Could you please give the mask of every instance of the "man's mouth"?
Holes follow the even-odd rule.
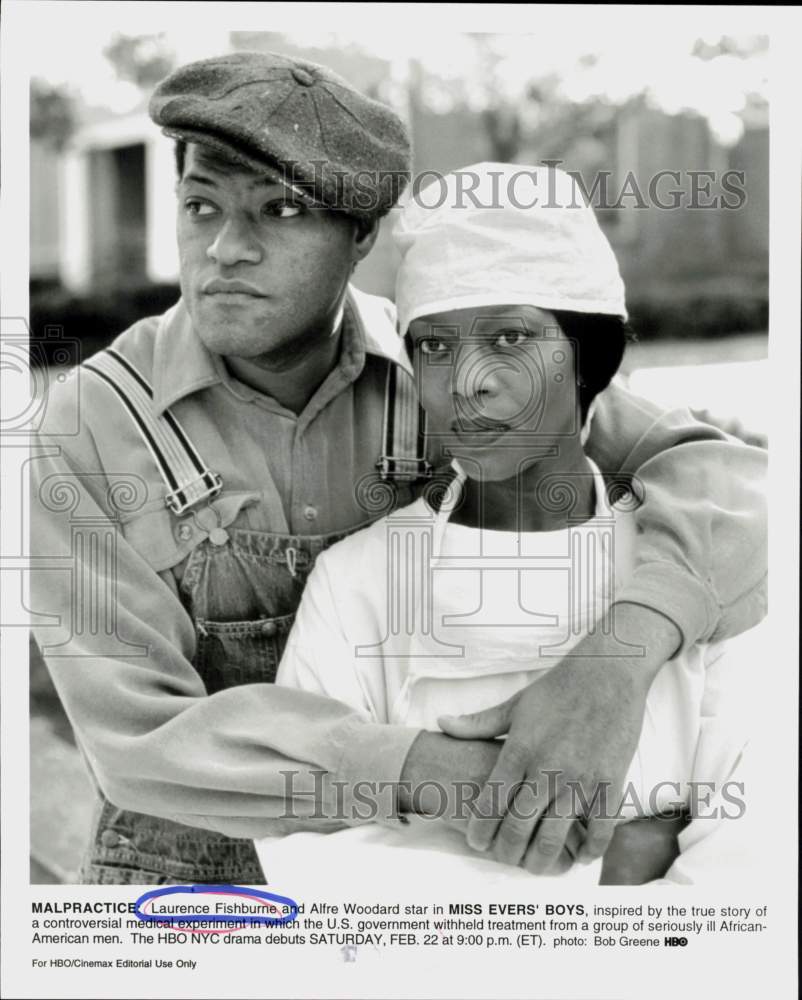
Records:
[[[201,288],[202,293],[206,295],[217,296],[225,298],[247,296],[253,298],[264,298],[268,296],[255,286],[241,280],[215,278],[205,281]]]

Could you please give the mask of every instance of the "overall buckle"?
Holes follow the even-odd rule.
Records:
[[[165,498],[165,504],[173,513],[180,516],[192,507],[204,501],[208,501],[220,493],[222,486],[222,477],[217,473],[208,470],[197,479],[167,494]]]
[[[424,459],[413,459],[406,457],[383,456],[376,462],[376,467],[380,474],[382,479],[392,479],[401,481],[412,482],[424,478],[431,478],[433,469],[432,465]]]

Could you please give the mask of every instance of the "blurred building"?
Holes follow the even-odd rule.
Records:
[[[175,241],[174,167],[172,148],[142,110],[127,116],[105,116],[76,130],[65,148],[57,152],[41,141],[31,142],[31,281],[56,281],[77,294],[126,284],[176,280],[177,272]]]
[[[768,124],[764,112],[754,112],[746,121],[742,138],[730,149],[717,144],[703,116],[669,115],[637,103],[618,110],[605,133],[593,139],[590,156],[579,141],[564,157],[566,169],[580,169],[590,188],[598,170],[609,170],[608,195],[619,207],[599,209],[599,217],[616,250],[628,286],[681,282],[687,287],[746,280],[768,287]],[[97,110],[73,135],[60,153],[38,140],[31,144],[31,274],[33,281],[55,281],[76,294],[154,282],[174,282],[177,278],[177,254],[175,245],[174,166],[171,146],[147,118],[144,103],[137,112],[119,117]],[[234,33],[228,39],[229,48],[267,48],[325,63],[366,93],[390,101],[409,122],[413,138],[416,170],[446,171],[478,161],[499,159],[499,145],[483,114],[462,107],[439,113],[424,102],[414,63],[382,59],[357,50],[298,48],[277,35]],[[391,296],[396,262],[386,221],[375,249],[359,269],[355,282],[366,290]],[[692,171],[716,171],[715,181],[697,180],[697,207],[723,194],[719,178],[727,171],[743,171],[746,200],[737,209],[693,207]],[[652,203],[649,182],[660,170],[677,172],[680,184],[664,175],[658,190],[665,205],[682,192],[681,207],[663,210]],[[530,163],[539,158],[537,147],[527,147],[525,135],[514,159]]]

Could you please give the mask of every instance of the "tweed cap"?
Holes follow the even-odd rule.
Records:
[[[363,95],[326,67],[272,53],[239,52],[191,63],[173,72],[156,87],[149,104],[149,115],[168,137],[205,145],[250,168],[266,173],[318,204],[368,221],[386,214],[403,191],[410,177],[411,151],[409,135],[403,122],[390,108]]]

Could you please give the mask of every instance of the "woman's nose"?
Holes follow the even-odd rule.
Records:
[[[500,391],[502,374],[510,365],[509,359],[494,353],[484,345],[461,345],[458,350],[452,383],[452,393],[465,401],[480,400],[494,397]]]
[[[218,232],[214,241],[207,249],[207,256],[221,266],[232,266],[239,263],[258,263],[262,261],[263,251],[261,246],[255,238],[248,221],[229,218],[223,224]]]

